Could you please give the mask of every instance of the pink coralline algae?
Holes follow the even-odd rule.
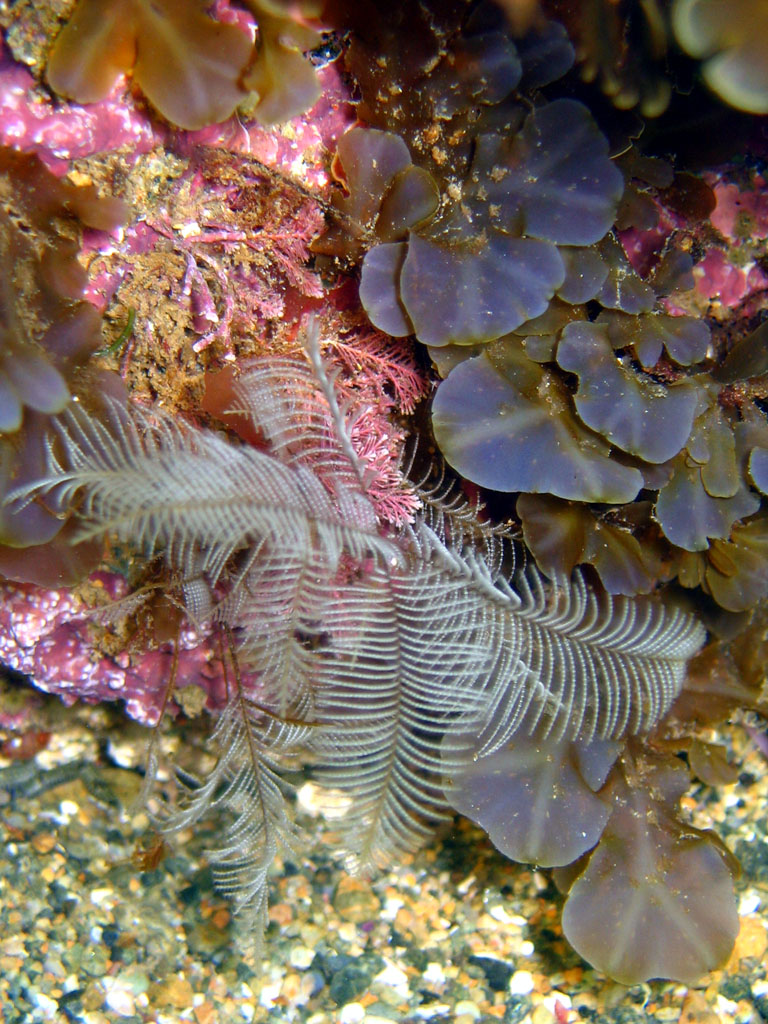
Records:
[[[743,190],[735,183],[723,178],[714,183],[714,191],[717,201],[717,205],[711,216],[712,225],[730,242],[768,239],[768,197],[764,175],[754,172],[750,177],[750,188]]]
[[[41,92],[31,74],[0,48],[0,143],[27,151],[35,151],[53,172],[62,175],[68,171],[73,160],[126,147],[136,154],[148,152],[158,144],[158,131],[147,115],[126,99],[124,86],[117,86],[108,98],[86,107],[63,101],[53,101]]]
[[[94,655],[92,627],[93,611],[68,591],[51,591],[25,584],[4,583],[2,589],[3,598],[0,613],[0,660],[7,666],[30,677],[41,690],[59,696],[67,705],[79,700],[94,702],[124,700],[127,713],[142,724],[155,725],[162,711],[174,656],[168,645],[134,655],[122,652],[113,657]],[[218,651],[210,640],[202,640],[188,628],[179,636],[178,677],[184,684],[200,687],[207,695],[209,708],[222,705],[226,688]],[[99,579],[106,590],[118,591],[123,581],[102,574]],[[0,714],[0,726],[10,724],[4,714]]]
[[[737,306],[744,318],[765,307],[765,294],[768,289],[768,274],[765,269],[765,259],[768,254],[768,199],[764,175],[752,171],[744,188],[743,176],[737,185],[726,173],[711,176],[711,184],[718,204],[711,216],[711,224],[720,234],[726,243],[722,248],[712,247],[694,269],[697,292],[713,302],[712,314],[719,318],[730,315]]]
[[[678,216],[666,209],[657,200],[654,204],[657,221],[653,226],[645,229],[631,228],[618,233],[628,258],[634,270],[642,276],[647,275],[673,233],[685,226],[684,218]]]
[[[646,275],[669,245],[681,242],[697,250],[697,259],[692,270],[694,290],[688,294],[685,310],[666,300],[665,305],[673,312],[693,312],[711,317],[718,321],[733,320],[734,315],[745,322],[764,307],[768,280],[764,262],[768,251],[768,199],[763,175],[753,171],[747,178],[744,171],[731,168],[707,174],[706,179],[717,204],[709,216],[699,221],[686,216],[665,205],[663,199],[654,201],[657,220],[652,227],[645,229],[633,228],[620,232],[621,241],[633,268],[642,275]]]
[[[170,274],[172,300],[190,313],[192,329],[197,336],[191,345],[197,354],[216,342],[224,359],[235,359],[232,347],[233,319],[249,323],[249,332],[258,333],[265,325],[286,315],[290,291],[307,298],[321,299],[324,291],[317,277],[304,268],[310,239],[323,227],[323,216],[317,204],[308,201],[281,217],[276,207],[272,221],[262,221],[255,230],[240,229],[232,223],[243,219],[238,207],[241,187],[222,188],[218,199],[234,216],[225,221],[199,222],[192,216],[183,223],[174,225],[167,215],[140,222],[128,229],[122,251],[131,257],[165,250],[179,257],[177,276]],[[199,215],[202,220],[211,185],[198,175],[194,188],[200,199]],[[118,280],[130,274],[132,259],[116,264],[115,273]]]
[[[198,146],[213,147],[246,155],[312,187],[322,187],[328,184],[326,155],[334,151],[337,140],[354,121],[354,114],[350,103],[348,91],[335,64],[330,64],[318,70],[318,78],[322,91],[320,98],[306,115],[283,124],[267,128],[254,121],[244,122],[236,115],[219,124],[188,132],[177,132],[171,145],[181,154],[188,154]]]
[[[151,117],[128,90],[126,79],[119,79],[107,98],[87,105],[51,98],[40,88],[29,71],[14,61],[0,40],[0,144],[38,153],[54,174],[67,174],[72,161],[98,154],[127,150],[134,158],[163,145],[187,155],[197,146],[210,146],[247,154],[259,161],[316,186],[327,185],[324,156],[353,119],[348,95],[335,64],[318,69],[318,78],[323,93],[308,115],[269,129],[253,121],[243,122],[237,114],[220,123],[189,132],[177,131]]]
[[[768,277],[761,267],[750,260],[745,266],[735,263],[728,253],[718,249],[712,249],[699,263],[694,271],[697,292],[703,297],[712,301],[714,306],[713,312],[716,316],[720,308],[728,313],[754,296],[758,296],[768,288]]]

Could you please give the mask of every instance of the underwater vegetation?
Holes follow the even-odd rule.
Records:
[[[213,765],[158,814],[157,829],[172,834],[216,811],[227,823],[212,858],[221,884],[260,935],[266,916],[269,868],[278,850],[303,844],[291,810],[291,783],[300,769],[349,799],[340,841],[356,871],[384,866],[422,844],[452,811],[471,817],[509,859],[550,868],[564,896],[563,933],[585,960],[625,984],[663,976],[690,983],[727,959],[738,929],[734,857],[714,832],[693,827],[680,807],[693,777],[714,785],[733,772],[713,729],[730,718],[765,713],[765,602],[768,597],[768,441],[763,269],[755,225],[768,223],[753,180],[701,179],[642,149],[636,114],[660,116],[674,88],[663,72],[671,19],[682,45],[704,58],[719,49],[710,4],[628,5],[650,30],[660,15],[665,47],[640,45],[613,3],[606,45],[605,3],[529,5],[519,24],[492,2],[284,4],[266,0],[210,8],[193,0],[78,0],[50,42],[44,81],[57,93],[87,105],[108,96],[126,72],[157,114],[181,129],[203,129],[232,116],[246,140],[245,151],[173,149],[181,169],[160,172],[148,157],[148,208],[116,243],[112,308],[105,320],[84,298],[83,227],[111,233],[132,216],[123,204],[53,177],[35,157],[8,149],[0,164],[0,236],[15,273],[3,277],[0,402],[5,498],[0,569],[8,579],[57,586],[90,578],[111,600],[91,617],[112,645],[148,622],[144,645],[161,651],[129,708],[149,721],[193,680],[216,718],[210,741]],[[318,155],[334,184],[306,177],[299,157],[278,174],[252,158],[246,120],[270,125],[306,110],[319,96],[318,75],[304,51],[318,48],[326,24],[342,60],[351,106],[333,150]],[[200,635],[219,636],[228,652],[214,673],[189,651]],[[715,295],[728,265],[741,316],[702,300],[706,286]],[[408,432],[421,433],[409,481],[395,463]],[[120,159],[101,168],[102,191],[127,183]],[[703,44],[685,42],[683,23],[711,31]],[[618,109],[609,113],[584,80],[596,80]],[[157,738],[150,748],[146,790],[157,771]],[[418,476],[425,460],[444,484]],[[743,242],[742,265],[726,261]],[[297,357],[306,333],[310,363]]]
[[[683,93],[691,87],[692,78],[687,69],[674,67],[677,48],[704,61],[699,73],[708,86],[727,103],[741,110],[759,114],[768,112],[768,92],[766,88],[765,5],[758,0],[736,0],[730,4],[715,0],[589,0],[553,0],[545,6],[549,14],[562,21],[574,43],[580,74],[585,81],[596,82],[615,107],[622,110],[637,110],[645,119],[662,116],[678,90]]]
[[[259,39],[254,43],[246,21],[216,21],[207,13],[208,4],[186,0],[109,0],[80,0],[53,43],[47,67],[47,81],[57,93],[85,104],[106,98],[122,74],[131,71],[135,83],[158,112],[173,124],[190,130],[227,119],[247,99],[256,118],[265,124],[286,120],[306,110],[320,95],[314,71],[301,52],[318,44],[321,36],[299,18],[302,6],[271,0],[249,0],[244,5],[256,21]],[[312,4],[304,4],[309,12],[315,13]]]
[[[540,90],[568,72],[574,53],[558,25],[542,24],[514,46],[494,21],[475,13],[467,25],[478,58],[464,67],[459,61],[467,36],[444,53],[443,64],[463,66],[465,87],[478,105],[471,127],[450,111],[424,111],[433,75],[440,81],[441,63],[417,81],[406,80],[369,111],[365,78],[359,114],[377,128],[355,127],[340,140],[338,158],[348,193],[336,201],[343,220],[313,246],[321,253],[362,258],[360,298],[373,323],[393,335],[414,335],[427,346],[443,378],[432,403],[433,434],[448,463],[463,477],[489,490],[522,493],[518,514],[529,546],[545,571],[568,571],[583,560],[593,565],[609,591],[629,594],[650,591],[659,580],[658,543],[636,548],[633,568],[575,539],[584,531],[614,538],[614,553],[634,545],[593,506],[635,502],[636,528],[656,537],[664,552],[666,578],[677,575],[683,586],[701,585],[728,611],[744,611],[766,593],[762,574],[747,571],[730,585],[705,569],[713,543],[726,541],[741,552],[731,564],[750,560],[741,538],[762,536],[758,479],[752,474],[768,439],[764,416],[752,401],[726,401],[721,381],[712,374],[712,331],[705,319],[684,313],[686,295],[694,286],[691,255],[673,247],[674,229],[666,228],[661,246],[632,263],[621,238],[654,230],[665,213],[661,195],[654,206],[652,182],[673,186],[672,167],[626,154],[617,160],[587,107],[571,97],[544,98]],[[423,125],[439,122],[442,139],[426,150]],[[417,95],[421,106],[412,110],[399,97]],[[533,93],[537,103],[528,111],[521,97]]]
[[[518,495],[516,505],[493,498],[519,528],[538,565],[554,579],[588,563],[609,593],[650,593],[663,580],[701,589],[731,613],[753,608],[766,594],[759,487],[749,469],[766,438],[764,413],[749,399],[724,402],[722,383],[712,375],[712,328],[702,317],[685,312],[685,295],[694,285],[692,257],[672,244],[675,229],[668,225],[661,242],[633,262],[623,240],[651,233],[666,216],[663,194],[676,180],[671,165],[626,151],[618,160],[586,105],[555,90],[574,62],[574,52],[560,25],[541,20],[515,41],[490,5],[478,5],[455,37],[438,24],[421,32],[424,51],[411,61],[404,45],[421,16],[404,5],[374,28],[360,26],[346,57],[361,87],[360,120],[338,143],[338,173],[345,189],[334,199],[340,217],[313,247],[327,258],[361,261],[360,299],[375,326],[393,335],[412,335],[425,344],[442,379],[430,405],[434,438],[451,467],[484,490]],[[611,752],[585,770],[578,745],[516,741],[452,779],[452,804],[486,828],[496,845],[514,859],[553,866],[578,863],[558,878],[569,893],[563,917],[565,934],[588,960],[620,980],[634,981],[660,972],[680,977],[723,955],[732,916],[725,901],[693,930],[720,936],[712,947],[697,950],[675,910],[669,926],[648,925],[647,909],[679,890],[671,852],[686,849],[674,810],[681,766],[657,748],[662,736]],[[692,861],[682,874],[703,880],[699,895],[685,891],[688,909],[730,886],[720,858],[704,835],[690,836]],[[638,795],[649,779],[658,779],[664,813]],[[688,217],[703,217],[714,205],[703,182]],[[582,848],[567,848],[574,831],[569,812],[586,828]],[[609,893],[618,911],[609,926],[601,909]],[[383,38],[388,58],[372,59]],[[639,821],[645,839],[631,833]]]
[[[48,415],[60,412],[68,405],[88,358],[101,342],[101,315],[83,296],[88,278],[78,259],[79,237],[83,224],[104,233],[115,229],[128,216],[124,202],[114,198],[100,198],[92,186],[77,188],[52,176],[37,156],[0,148],[0,189],[3,203],[0,213],[0,242],[3,258],[0,375],[0,463],[4,491],[11,479],[20,480],[24,474],[35,475],[44,464],[44,439]],[[5,573],[13,573],[24,561],[32,574],[27,553],[19,554],[18,549],[51,541],[63,527],[62,519],[40,505],[23,515],[15,515],[6,505],[0,516],[0,562]],[[80,570],[74,568],[80,560],[66,543],[57,559],[49,549],[40,560],[47,565],[49,582],[71,582]]]
[[[211,854],[221,887],[248,916],[255,938],[266,924],[267,870],[279,848],[293,848],[300,838],[288,812],[283,775],[299,757],[318,764],[318,780],[351,798],[341,840],[358,870],[382,866],[420,844],[452,805],[485,819],[470,797],[472,780],[499,774],[498,759],[515,758],[504,770],[505,779],[543,770],[551,785],[552,752],[580,746],[586,793],[602,791],[624,736],[645,731],[662,717],[680,690],[686,661],[702,645],[703,629],[693,616],[643,599],[601,598],[578,576],[546,585],[533,566],[516,569],[494,534],[436,504],[434,528],[420,516],[399,533],[382,534],[366,482],[366,465],[356,454],[320,358],[316,339],[309,338],[315,377],[302,364],[265,360],[239,376],[233,409],[266,441],[266,449],[232,444],[217,435],[113,404],[105,420],[76,409],[54,422],[58,442],[42,478],[8,495],[23,506],[39,495],[58,506],[75,507],[79,540],[107,534],[137,546],[148,560],[160,554],[180,584],[180,596],[193,622],[212,617],[238,636],[237,661],[254,670],[256,685],[244,686],[237,666],[212,740],[219,754],[215,769],[189,792],[162,827],[181,830],[219,806],[236,814],[220,848]],[[712,942],[675,966],[676,975],[694,977],[702,960],[716,963],[727,951],[735,926],[728,865],[704,838],[689,848],[649,851],[644,873],[693,876],[702,884],[716,919]],[[590,848],[610,821],[603,794],[575,825],[561,829],[555,811],[547,817],[566,847],[544,854],[519,836],[522,850],[543,864],[570,861]],[[526,755],[536,738],[546,751],[543,764]],[[619,978],[634,969],[617,962],[607,966]],[[687,927],[699,929],[699,915],[687,912]],[[667,929],[671,941],[680,943],[679,929]],[[668,800],[672,805],[683,791],[673,787]],[[213,610],[215,588],[225,589]],[[641,890],[636,903],[655,898]],[[629,772],[623,764],[614,785]]]
[[[666,3],[654,0],[648,2],[592,0],[574,5],[567,0],[557,0],[551,6],[551,13],[564,23],[574,44],[581,77],[588,82],[595,81],[614,106],[622,110],[637,109],[643,117],[652,118],[661,115],[667,107],[673,91],[667,63],[671,45]]]
[[[702,74],[708,86],[734,107],[756,114],[768,114],[768,79],[766,43],[768,16],[765,5],[753,0],[740,0],[726,5],[713,0],[675,0],[672,9],[672,22],[676,38],[682,47],[693,56],[704,59]]]

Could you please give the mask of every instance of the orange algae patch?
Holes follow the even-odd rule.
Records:
[[[274,124],[302,114],[319,98],[320,90],[314,68],[302,52],[319,44],[321,34],[304,20],[318,13],[313,3],[285,4],[277,0],[246,0],[245,5],[251,12],[258,28],[256,44],[245,24],[231,24],[215,20],[208,13],[206,0],[78,0],[74,13],[54,42],[47,68],[48,82],[57,93],[86,104],[106,98],[121,75],[130,73],[153,107],[167,120],[183,129],[196,129],[225,120],[250,97],[249,110],[262,124]]]
[[[47,72],[48,82],[55,91],[84,104],[106,98],[120,75],[133,71],[133,77],[154,107],[169,121],[188,130],[225,120],[246,95],[238,83],[253,48],[248,35],[237,26],[218,23],[205,13],[205,4],[192,0],[79,0],[73,15],[57,37],[50,56]]]
[[[277,0],[247,0],[246,4],[253,12],[258,22],[258,39],[256,56],[243,80],[243,85],[257,97],[254,115],[260,123],[267,125],[283,122],[301,114],[310,108],[320,96],[320,87],[313,66],[305,59],[302,51],[316,47],[322,38],[316,30],[302,21],[304,17],[317,16],[320,7],[310,1],[297,4],[285,4]]]

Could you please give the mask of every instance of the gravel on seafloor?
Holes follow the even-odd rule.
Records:
[[[64,709],[52,702],[49,745],[30,760],[0,759],[0,814],[4,855],[0,861],[0,1016],[1,1024],[147,1024],[227,1024],[268,1021],[316,1024],[376,1024],[429,1022],[459,1024],[639,1024],[644,1021],[720,1024],[768,1021],[767,935],[768,909],[768,774],[763,756],[733,734],[743,764],[739,782],[715,791],[700,789],[686,803],[696,825],[713,824],[742,861],[744,872],[737,885],[743,924],[728,967],[705,976],[695,988],[666,982],[623,987],[592,971],[563,940],[559,925],[560,898],[546,875],[505,861],[476,827],[461,819],[441,831],[430,846],[368,880],[347,876],[342,858],[330,852],[334,817],[318,815],[321,795],[313,785],[299,783],[299,818],[314,842],[306,859],[285,857],[275,865],[263,961],[239,934],[227,901],[215,892],[205,856],[222,828],[216,820],[159,844],[144,812],[128,813],[140,790],[145,733],[107,707]],[[177,746],[196,727],[172,728]]]

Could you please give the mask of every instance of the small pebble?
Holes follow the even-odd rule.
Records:
[[[57,1001],[53,999],[41,992],[34,992],[33,999],[36,1005],[41,1012],[45,1021],[55,1021],[57,1017],[59,1009],[59,1005]]]
[[[370,884],[352,876],[344,876],[339,882],[334,893],[333,902],[334,909],[341,919],[348,922],[359,924],[375,919],[378,915],[380,908],[380,902],[373,892]]]
[[[479,1019],[481,1015],[480,1009],[475,1002],[467,1000],[460,1000],[455,1007],[455,1012],[458,1017],[466,1018],[467,1021],[474,1021]]]
[[[192,987],[188,980],[178,977],[172,977],[157,987],[153,994],[155,1001],[160,1005],[179,1010],[186,1010],[192,1006],[193,996]]]
[[[761,903],[761,899],[758,893],[754,891],[743,893],[739,905],[739,916],[747,916],[756,912],[759,908]]]
[[[530,971],[521,970],[514,973],[509,979],[508,990],[511,995],[527,995],[534,991],[535,985],[533,977]]]
[[[554,1013],[549,1010],[545,1005],[541,1004],[534,1008],[531,1018],[532,1024],[555,1024],[556,1020]]]
[[[434,962],[430,962],[425,970],[423,974],[423,980],[425,984],[436,987],[444,985],[446,980],[442,966],[438,963]]]
[[[510,925],[514,923],[514,919],[508,914],[504,907],[500,905],[497,905],[489,908],[489,915],[495,920],[503,924]]]
[[[357,1002],[348,1003],[342,1007],[339,1016],[339,1024],[361,1024],[365,1017],[365,1008],[361,1003]]]
[[[402,1000],[407,999],[410,992],[409,981],[407,974],[390,962],[389,962],[381,972],[375,976],[373,980],[377,983],[384,985],[395,991]]]
[[[107,1008],[121,1016],[131,1016],[135,1011],[135,997],[127,990],[119,987],[115,987],[110,989],[107,993],[105,1001]]]
[[[315,951],[307,947],[299,945],[291,948],[289,958],[289,962],[291,966],[297,969],[302,970],[309,968],[313,961],[315,956]]]
[[[32,838],[31,843],[32,847],[40,854],[45,854],[51,852],[57,844],[57,839],[55,835],[48,833],[39,833]]]
[[[553,989],[551,993],[544,997],[542,1001],[544,1006],[554,1015],[556,1015],[556,1004],[559,1003],[562,1008],[568,1010],[572,1008],[572,1002],[571,997],[567,994]]]

